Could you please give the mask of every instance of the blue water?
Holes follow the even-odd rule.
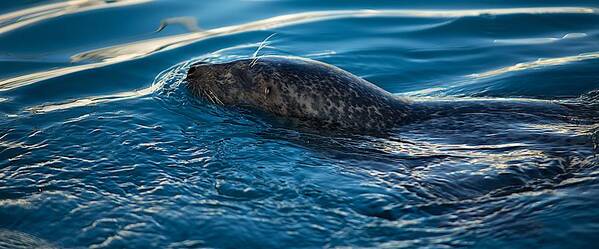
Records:
[[[62,248],[308,248],[333,247],[419,248],[596,248],[599,225],[599,166],[598,150],[599,80],[599,6],[598,1],[419,1],[410,4],[393,1],[98,1],[35,1],[0,1],[0,248],[29,248],[42,246]],[[403,126],[383,135],[341,134],[281,127],[260,116],[216,106],[194,99],[186,92],[184,78],[189,65],[199,60],[225,61],[251,57],[262,43],[259,55],[271,54],[307,57],[336,65],[396,94],[425,99],[495,99],[556,100],[573,106],[572,116],[549,117],[523,112],[492,113],[480,112],[443,116]]]

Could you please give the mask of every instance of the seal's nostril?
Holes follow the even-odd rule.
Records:
[[[188,74],[193,74],[196,70],[197,68],[193,66],[188,70]]]

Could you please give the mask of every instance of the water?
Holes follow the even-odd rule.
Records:
[[[599,78],[599,18],[597,1],[431,1],[415,3],[345,1],[91,1],[2,1],[0,9],[0,247],[117,248],[199,248],[375,247],[380,248],[593,248],[599,229],[599,172],[597,123]],[[445,116],[403,126],[387,134],[375,135],[312,132],[274,125],[263,117],[203,103],[188,96],[183,79],[190,64],[199,60],[224,61],[250,57],[268,36],[273,35],[258,54],[296,55],[323,61],[347,70],[395,94],[427,99],[470,98],[559,100],[572,105],[572,115],[550,117],[522,111],[489,114],[484,112]]]

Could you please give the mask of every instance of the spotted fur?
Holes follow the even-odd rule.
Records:
[[[378,130],[387,129],[407,119],[410,110],[408,102],[397,97],[367,81],[336,67],[316,61],[297,57],[265,56],[257,60],[247,59],[219,64],[198,63],[193,65],[187,75],[188,87],[193,94],[219,105],[247,107],[282,116],[302,120],[308,123],[324,127],[337,127],[346,129],[369,130]]]

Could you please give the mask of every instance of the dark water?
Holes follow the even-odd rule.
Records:
[[[314,247],[439,248],[596,248],[599,224],[599,160],[596,155],[599,136],[595,133],[599,103],[599,51],[599,13],[597,1],[433,1],[413,3],[390,1],[109,1],[0,1],[0,247],[117,248],[263,248]],[[265,38],[275,33],[258,53],[300,56],[319,60],[341,67],[394,93],[427,99],[472,98],[558,100],[570,106],[573,113],[554,118],[525,110],[499,113],[476,112],[443,116],[403,126],[385,135],[334,134],[296,130],[277,126],[260,117],[199,102],[188,96],[183,79],[189,64],[199,60],[223,61],[250,57]]]

